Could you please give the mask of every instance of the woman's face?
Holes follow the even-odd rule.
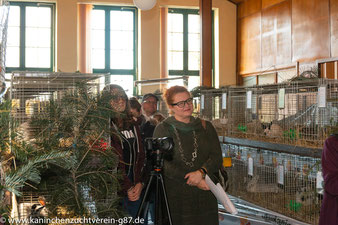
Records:
[[[169,106],[170,110],[173,112],[175,117],[186,118],[191,116],[193,112],[193,104],[192,99],[189,93],[185,92],[180,92],[182,93],[178,93],[173,96],[173,104]]]
[[[122,90],[117,89],[113,89],[111,92],[112,96],[110,103],[113,109],[118,112],[122,112],[125,111],[126,107],[126,97]]]

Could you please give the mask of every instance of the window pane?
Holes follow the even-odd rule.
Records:
[[[19,51],[19,47],[13,47],[7,46],[6,53],[6,67],[19,67],[19,58],[20,56]]]
[[[9,67],[19,67],[19,56],[20,36],[20,7],[16,6],[10,6],[10,10],[8,22],[7,44],[6,59],[6,66]]]
[[[111,15],[110,21],[111,25],[110,29],[110,37],[111,35],[110,44],[111,45],[110,52],[110,58],[111,56],[110,65],[110,69],[133,69],[134,65],[134,29],[133,31],[134,23],[134,15],[132,12],[124,11],[111,11],[110,15]]]
[[[200,16],[198,15],[194,15],[190,14],[189,16],[188,14],[188,32],[191,33],[200,33]]]
[[[111,30],[120,31],[133,31],[134,29],[134,16],[133,12],[129,11],[111,11],[110,15],[111,17]]]
[[[126,93],[129,97],[133,96],[133,86],[134,84],[133,79],[133,75],[111,75],[110,78],[110,84],[115,84],[120,85],[124,89]]]
[[[104,49],[105,45],[105,35],[104,30],[92,30],[91,40],[92,48],[93,49]]]
[[[115,31],[111,31],[111,49],[120,50],[133,50],[133,42],[134,38],[133,36],[133,32],[127,31],[128,32]]]
[[[51,28],[51,8],[47,7],[26,7],[26,27],[34,27],[47,28]]]
[[[91,28],[94,30],[104,30],[105,28],[105,11],[103,10],[92,10],[91,19]]]
[[[26,7],[26,53],[25,59],[26,67],[30,67],[45,68],[51,67],[50,60],[51,62],[51,8],[47,7]]]
[[[179,51],[183,51],[183,33],[169,33],[168,36],[168,50],[170,51],[174,50]]]
[[[198,76],[189,76],[188,81],[188,90],[190,91],[194,88],[200,86],[200,77]],[[184,85],[183,80],[184,79],[179,79],[177,80],[169,80],[168,84],[168,88],[172,87],[173,86],[178,85],[182,86]],[[180,76],[169,76],[169,78],[173,78],[178,77]]]
[[[91,20],[91,41],[92,53],[91,51],[92,57],[92,67],[95,68],[100,69],[104,69],[105,67],[105,11],[103,10],[94,10],[92,11]]]
[[[26,28],[26,46],[29,47],[47,47],[49,48],[51,44],[51,34],[50,29],[34,28]]]
[[[189,34],[188,37],[188,50],[191,51],[200,51],[200,44],[201,46],[200,39],[200,34]]]
[[[172,52],[172,51],[168,53],[168,61],[169,59],[168,66],[169,70],[183,70],[183,52]]]
[[[183,14],[171,13],[168,16],[168,66],[169,70],[183,70]]]
[[[169,13],[168,16],[168,32],[170,33],[174,32],[179,33],[183,33],[183,14]]]
[[[117,50],[111,50],[110,52],[111,62],[110,60],[111,69],[133,69],[133,64],[134,66],[133,59],[133,55],[134,55],[133,51]]]
[[[50,66],[50,57],[46,57],[46,56],[50,56],[50,48],[33,48],[29,47],[27,48],[26,49],[26,57],[25,64],[26,62],[26,67],[47,68],[51,67]]]
[[[189,61],[188,65],[188,69],[191,70],[199,70],[200,68],[200,52],[189,52],[188,57],[188,61]]]
[[[105,67],[105,50],[103,49],[92,49],[92,67],[95,68],[100,69],[104,69]]]

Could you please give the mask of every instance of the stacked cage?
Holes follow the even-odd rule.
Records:
[[[259,135],[263,132],[257,113],[258,88],[255,86],[252,87],[233,87],[229,88],[228,107],[229,105],[228,114],[228,136],[232,137],[241,138],[254,138]]]
[[[104,75],[100,74],[63,73],[35,72],[12,72],[11,87],[12,113],[12,117],[20,124],[24,123],[35,114],[43,112],[44,107],[51,101],[59,102],[67,93],[72,93],[78,84],[86,84],[89,89],[88,93],[98,94],[103,89],[104,85]]]
[[[227,136],[228,130],[228,126],[229,117],[228,113],[229,107],[227,103],[228,99],[229,87],[222,87],[224,88],[217,89],[205,90],[201,91],[201,97],[200,104],[201,102],[200,110],[201,118],[211,121],[220,136]]]
[[[292,218],[311,224],[318,224],[319,212],[322,198],[320,185],[316,184],[321,181],[317,177],[320,170],[320,159],[311,157],[277,152],[266,149],[230,144],[223,144],[223,148],[228,154],[233,156],[232,161],[232,167],[227,169],[229,176],[229,187],[228,192],[232,195]]]
[[[45,115],[48,117],[47,109],[49,104],[54,103],[62,108],[62,100],[66,95],[73,94],[80,85],[84,85],[88,94],[95,96],[104,88],[104,74],[98,74],[64,73],[40,72],[12,72],[10,93],[12,104],[11,116],[18,127],[18,130],[25,142],[34,141],[37,130],[42,128],[40,126],[35,127],[30,124],[30,119],[37,115],[41,116]],[[39,192],[28,186],[25,186],[22,190],[23,194],[17,201],[18,215],[14,215],[21,219],[28,218],[34,210],[40,209],[39,213],[44,216],[47,212],[45,208],[39,203],[39,197],[43,196],[48,198],[48,190],[44,193]]]
[[[282,133],[279,133],[279,137],[274,136],[273,138],[277,138],[285,143],[299,146],[316,147],[321,148],[325,140],[329,135],[332,130],[336,128],[338,124],[338,80],[318,79],[309,79],[311,80],[295,81],[288,83],[283,83],[278,86],[278,118],[271,124],[276,124],[281,127]]]

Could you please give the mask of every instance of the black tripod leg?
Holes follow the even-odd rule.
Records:
[[[146,199],[147,201],[149,194],[150,196],[150,188],[154,178],[154,174],[151,174],[147,184],[145,192],[138,210],[136,217],[141,218],[139,217],[143,217],[144,213],[145,209],[146,211],[147,205],[146,203],[145,205]],[[147,217],[143,219],[148,219]]]
[[[164,184],[164,180],[163,179],[162,174],[159,174],[159,178],[157,179],[160,179],[162,190],[164,200],[166,209],[167,217],[168,215],[169,224],[172,225],[172,221],[170,212],[169,207],[167,196]]]

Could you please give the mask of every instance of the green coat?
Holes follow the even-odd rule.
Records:
[[[205,191],[193,186],[187,185],[184,178],[187,173],[198,170],[202,167],[206,168],[212,179],[212,174],[217,173],[222,164],[222,156],[221,149],[217,133],[211,123],[206,120],[206,128],[203,127],[200,118],[191,117],[190,123],[186,124],[178,121],[173,117],[169,117],[156,127],[154,133],[154,137],[172,137],[175,145],[172,156],[172,160],[164,160],[163,173],[173,225],[218,225],[218,209],[217,200],[210,191]],[[198,146],[197,151],[197,157],[193,163],[193,167],[186,165],[182,160],[179,150],[179,145],[178,140],[175,134],[173,126],[177,129],[186,161],[191,163],[192,155],[194,151],[194,140],[193,131],[195,131]]]

